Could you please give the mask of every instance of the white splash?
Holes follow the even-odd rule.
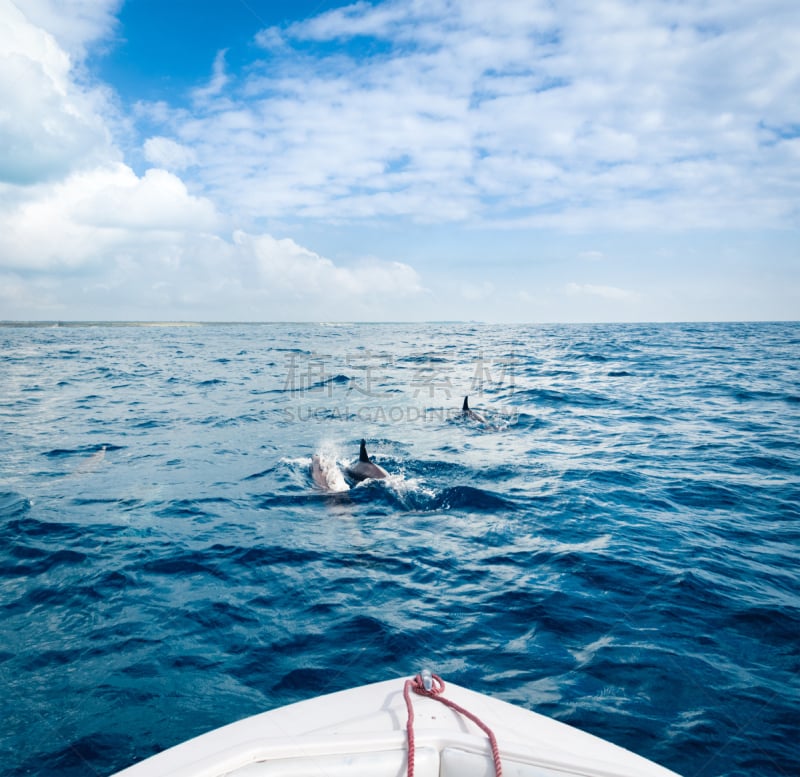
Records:
[[[349,487],[338,464],[335,453],[329,449],[324,448],[312,455],[311,462],[312,478],[317,486],[327,491],[334,492],[340,492],[349,491]]]

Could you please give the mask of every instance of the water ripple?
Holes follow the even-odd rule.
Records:
[[[800,772],[797,749],[800,590],[795,570],[800,542],[800,394],[797,387],[800,329],[797,324],[712,324],[608,326],[344,325],[287,324],[262,326],[2,328],[0,411],[4,464],[0,479],[0,577],[3,582],[0,681],[8,710],[0,738],[0,757],[9,776],[106,774],[192,735],[283,703],[432,666],[443,676],[584,728],[693,777],[781,776]],[[325,494],[311,480],[311,456],[322,451],[342,469],[357,456],[360,438],[391,476]],[[459,414],[464,395],[488,423],[477,423]]]

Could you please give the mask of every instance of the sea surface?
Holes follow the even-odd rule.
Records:
[[[0,326],[0,771],[5,775],[103,776],[206,730],[289,702],[430,668],[449,681],[500,697],[601,736],[689,777],[800,776],[800,323],[551,326],[449,324],[79,325]],[[310,476],[313,455],[338,471],[357,456],[360,439],[390,477],[327,493]],[[459,413],[465,394],[481,419]]]

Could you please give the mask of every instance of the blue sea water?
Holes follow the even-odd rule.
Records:
[[[109,326],[0,326],[0,761],[4,775],[105,775],[206,730],[291,701],[430,668],[451,681],[519,704],[609,739],[690,777],[800,774],[800,579],[800,323],[490,327],[476,324]],[[315,452],[342,465],[356,457],[360,438],[392,477],[331,495],[314,486],[310,465]],[[466,393],[485,423],[458,414]]]

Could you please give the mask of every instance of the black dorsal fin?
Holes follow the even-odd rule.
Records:
[[[362,462],[370,462],[366,449],[366,444],[363,438],[360,445],[360,453],[359,460]]]
[[[468,401],[468,396],[465,396],[463,404],[462,409],[465,412],[469,410]]]

